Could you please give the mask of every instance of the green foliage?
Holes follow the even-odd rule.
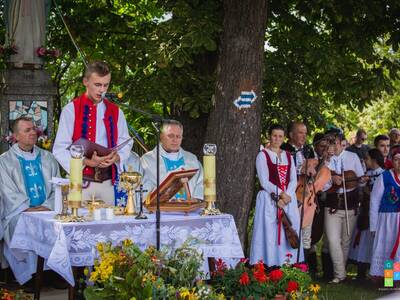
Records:
[[[121,244],[114,247],[109,243],[98,243],[97,248],[101,259],[95,263],[94,271],[89,275],[93,285],[86,288],[84,292],[85,298],[89,300],[93,299],[119,299],[123,300],[136,299],[187,299],[186,296],[193,296],[193,299],[219,299],[219,296],[212,291],[211,287],[205,285],[199,280],[203,275],[199,270],[203,260],[202,255],[190,246],[193,241],[189,240],[180,247],[174,251],[166,249],[162,251],[158,251],[153,247],[149,247],[145,251],[141,251],[138,247],[129,240],[125,240]]]
[[[293,0],[282,2],[272,0],[269,4],[269,15],[266,27],[266,36],[263,125],[265,130],[273,120],[285,124],[294,119],[304,119],[312,128],[324,126],[332,120],[341,117],[340,105],[347,105],[353,109],[358,110],[380,96],[381,91],[393,92],[391,80],[397,77],[400,61],[386,57],[388,52],[397,51],[400,35],[396,25],[396,13],[400,8],[399,1],[325,1],[315,0],[306,2]],[[209,112],[214,88],[218,49],[223,17],[223,6],[221,0],[175,0],[159,1],[153,0],[117,1],[58,0],[57,3],[75,39],[89,60],[102,59],[110,63],[113,71],[112,90],[125,92],[125,97],[131,105],[166,116],[178,116],[184,113],[195,119]],[[59,90],[55,116],[57,121],[62,106],[84,90],[81,79],[84,66],[65,29],[53,5],[48,23],[47,48],[60,48],[64,56],[47,64]],[[147,119],[125,108],[128,120],[135,126],[147,141],[154,139],[152,127]],[[0,41],[4,41],[4,25],[0,31]],[[326,111],[333,116],[326,119]]]
[[[213,276],[211,281],[217,290],[228,296],[232,296],[236,299],[240,299],[252,297],[255,299],[274,299],[275,295],[284,295],[287,293],[294,293],[292,299],[303,299],[307,296],[310,297],[312,296],[317,297],[319,290],[319,286],[312,285],[311,277],[306,271],[306,265],[302,264],[289,265],[290,257],[286,262],[281,268],[267,272],[264,268],[264,263],[260,261],[250,268],[246,264],[246,260],[241,260],[235,268],[230,269],[219,259],[217,263],[217,269]]]
[[[130,105],[151,111],[164,116],[177,115],[185,113],[194,118],[208,112],[213,89],[216,51],[221,19],[221,6],[219,1],[145,1],[92,1],[79,0],[75,1],[61,0],[57,2],[76,41],[86,55],[88,60],[101,59],[110,63],[112,70],[112,90],[124,92],[124,97]],[[82,78],[83,64],[81,58],[73,46],[60,18],[53,9],[50,16],[48,31],[48,47],[59,47],[64,55],[56,63],[47,66],[57,84],[59,91],[59,107],[55,114],[57,120],[62,106],[83,91]],[[149,120],[128,109],[124,109],[128,120],[139,132],[147,142],[155,138]]]
[[[377,1],[316,1],[308,2],[301,1],[271,2],[271,9],[266,38],[267,44],[266,59],[264,111],[264,130],[274,120],[285,124],[294,119],[305,120],[312,128],[328,125],[323,112],[328,111],[340,117],[340,112],[337,107],[344,104],[358,110],[380,95],[382,91],[391,92],[393,88],[391,79],[396,78],[400,66],[398,61],[386,59],[386,54],[398,48],[399,34],[393,28],[395,22],[392,13],[400,8],[397,0],[389,3]],[[377,44],[383,45],[383,40],[387,46],[376,49]]]

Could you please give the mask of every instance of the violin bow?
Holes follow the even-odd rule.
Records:
[[[348,213],[347,196],[346,183],[344,173],[344,167],[343,158],[341,159],[342,175],[342,183],[344,195],[345,214],[346,222],[346,231],[348,236],[350,236],[349,220]]]
[[[308,169],[308,161],[309,160],[305,159],[305,168],[304,173],[305,171],[305,177],[304,188],[302,194],[302,203],[300,215],[299,235],[299,247],[297,251],[297,257],[296,262],[299,263],[300,257],[300,252],[302,240],[302,225],[304,217],[304,210],[306,191],[306,184]]]

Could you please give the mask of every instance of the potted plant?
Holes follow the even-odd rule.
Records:
[[[235,299],[301,299],[310,296],[316,296],[319,291],[319,287],[311,284],[311,278],[307,271],[307,266],[304,264],[290,264],[291,254],[288,254],[285,264],[281,267],[268,272],[265,269],[264,263],[261,261],[252,266],[247,265],[247,259],[242,259],[235,268],[229,269],[222,260],[218,260],[216,266],[216,270],[212,275],[212,283],[216,291],[231,296]]]

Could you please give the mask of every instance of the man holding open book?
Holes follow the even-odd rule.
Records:
[[[165,179],[169,172],[182,169],[199,169],[196,173],[188,182],[187,188],[183,188],[174,196],[175,200],[182,201],[193,199],[203,200],[203,169],[201,164],[195,155],[182,149],[181,145],[183,137],[183,125],[179,122],[174,120],[170,120],[163,123],[160,136],[160,183]],[[141,162],[144,173],[144,183],[150,191],[154,190],[156,187],[156,161],[157,157],[156,152],[156,147],[152,151],[148,152],[141,157]]]
[[[120,144],[129,139],[129,134],[125,117],[121,109],[115,104],[103,98],[109,87],[111,79],[111,74],[108,65],[104,62],[92,62],[87,66],[83,80],[86,90],[83,94],[76,98],[64,107],[61,114],[57,134],[54,145],[53,153],[62,167],[69,173],[70,167],[70,154],[67,148],[74,142],[82,138],[110,149],[115,147]],[[131,141],[126,146],[110,152],[109,154],[102,156],[95,151],[92,156],[84,159],[84,168],[83,173],[84,179],[90,181],[89,186],[83,189],[83,199],[88,200],[93,195],[111,205],[115,205],[115,193],[117,192],[113,184],[117,176],[118,170],[121,170],[124,161],[128,159],[132,145]]]

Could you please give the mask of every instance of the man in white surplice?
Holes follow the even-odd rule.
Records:
[[[160,170],[160,184],[169,172],[180,169],[198,169],[197,173],[188,182],[191,198],[203,200],[203,169],[201,164],[195,155],[182,149],[181,145],[183,137],[183,125],[179,122],[174,120],[170,120],[164,123],[161,129],[160,140],[160,158],[159,162]],[[156,171],[157,173],[156,160],[157,156],[156,151],[156,147],[152,150],[141,157],[141,162],[144,172],[144,185],[151,191],[156,188]],[[189,195],[187,195],[185,191],[181,191],[174,196],[178,200],[188,200]]]
[[[13,264],[13,258],[9,255],[8,246],[12,238],[13,233],[19,217],[22,212],[33,212],[50,210],[54,210],[55,188],[49,181],[53,177],[59,177],[59,167],[57,162],[51,153],[40,148],[35,145],[37,141],[37,134],[36,129],[31,119],[23,116],[15,120],[13,127],[13,134],[17,142],[6,152],[0,156],[0,184],[1,214],[1,225],[4,232],[4,254],[9,263]]]

